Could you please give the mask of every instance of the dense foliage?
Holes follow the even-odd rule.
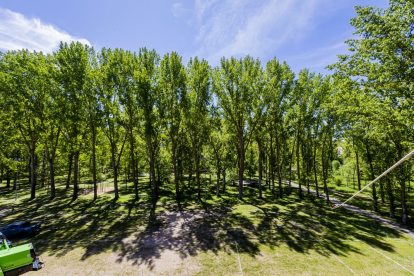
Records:
[[[115,199],[118,198],[118,179],[121,171],[133,180],[136,200],[139,196],[137,190],[138,174],[149,173],[151,178],[150,187],[156,200],[159,184],[168,183],[172,174],[177,200],[182,189],[191,188],[194,172],[198,196],[201,200],[200,183],[201,165],[216,174],[218,196],[228,181],[237,181],[239,186],[239,199],[243,198],[243,179],[259,176],[258,196],[262,198],[262,185],[268,185],[273,193],[283,198],[282,180],[287,180],[291,192],[291,181],[294,177],[298,184],[329,196],[328,184],[342,167],[357,176],[360,190],[362,173],[373,179],[412,149],[414,141],[414,25],[413,2],[392,0],[388,9],[356,7],[357,17],[350,20],[356,31],[356,38],[347,41],[351,54],[339,56],[339,61],[329,67],[333,72],[333,76],[323,76],[304,69],[296,76],[285,62],[281,63],[275,58],[264,64],[251,57],[222,59],[219,67],[212,68],[207,61],[193,57],[186,66],[177,52],[173,52],[160,57],[155,50],[140,49],[138,53],[117,49],[103,49],[97,53],[94,49],[80,43],[62,44],[52,55],[24,50],[9,51],[0,55],[0,155],[1,177],[10,189],[14,170],[27,171],[31,184],[31,198],[35,199],[37,186],[49,183],[51,199],[55,198],[55,175],[67,175],[67,188],[73,187],[73,199],[77,198],[81,173],[91,179],[94,186],[94,198],[97,199],[97,181],[113,177]],[[389,201],[390,217],[394,216],[397,203],[401,205],[403,222],[407,222],[407,186],[412,170],[412,163],[408,162],[384,180],[372,186],[373,209],[377,211],[378,189],[382,202]],[[184,185],[183,177],[187,177],[188,187]],[[338,150],[345,149],[344,154],[338,154]]]

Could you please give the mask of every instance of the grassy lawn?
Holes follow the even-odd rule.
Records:
[[[399,223],[401,223],[402,215],[402,208],[400,203],[397,198],[395,202],[395,218],[389,218],[389,203],[387,200],[382,204],[379,189],[379,184],[377,184],[377,194],[378,200],[377,202],[378,212],[374,212],[373,209],[372,188],[370,186],[359,195],[351,200],[349,204],[353,205],[365,210],[370,211],[384,217]],[[332,181],[327,185],[331,190],[331,195],[337,199],[342,201],[346,200],[358,191],[357,185],[354,189],[351,181],[348,185],[345,181],[339,185]],[[413,203],[414,195],[414,191],[411,187],[407,193],[407,208],[410,215],[407,225],[409,227],[412,229],[414,228],[414,222],[411,218],[411,216],[414,212],[414,207]],[[370,182],[369,181],[364,181],[360,184],[363,187]]]
[[[139,201],[134,201],[132,182],[120,185],[120,200],[113,201],[113,191],[100,195],[97,201],[92,201],[92,194],[82,195],[75,201],[71,201],[71,191],[59,186],[56,200],[49,201],[46,191],[39,189],[36,200],[28,200],[28,183],[20,184],[19,200],[14,202],[14,192],[5,190],[4,185],[0,186],[0,226],[19,220],[42,221],[42,233],[25,241],[12,240],[14,244],[32,242],[41,254],[45,264],[44,269],[27,275],[147,275],[242,275],[287,275],[351,275],[355,273],[359,275],[411,275],[405,268],[414,272],[414,240],[393,230],[344,209],[333,210],[323,201],[307,195],[301,200],[297,198],[297,190],[281,199],[273,196],[268,189],[264,188],[264,199],[257,199],[257,187],[245,186],[243,201],[237,199],[238,187],[230,185],[220,197],[216,197],[214,182],[210,184],[206,203],[196,200],[196,184],[185,185],[182,201],[178,202],[174,199],[173,184],[163,184],[160,188],[160,197],[159,201],[153,201],[147,178],[140,178]]]

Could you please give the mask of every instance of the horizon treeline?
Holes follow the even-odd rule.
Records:
[[[372,180],[412,150],[414,140],[414,81],[414,17],[411,12],[414,8],[411,2],[394,0],[386,10],[356,6],[357,17],[350,20],[359,37],[345,41],[349,45],[350,55],[338,55],[338,62],[327,67],[334,73],[326,76],[302,69],[296,77],[287,63],[273,58],[264,64],[248,55],[242,58],[222,58],[219,66],[213,68],[206,60],[194,57],[185,65],[177,52],[171,52],[161,57],[156,51],[141,48],[137,53],[120,49],[103,49],[97,53],[93,48],[78,42],[60,44],[59,49],[52,54],[23,50],[9,51],[0,55],[0,163],[2,180],[4,169],[8,189],[15,170],[28,167],[32,200],[36,197],[37,180],[40,176],[43,184],[48,177],[51,199],[56,197],[56,175],[67,175],[67,187],[73,187],[73,200],[78,197],[80,167],[86,168],[94,187],[94,199],[98,198],[97,183],[102,172],[110,168],[114,183],[115,198],[119,198],[119,183],[120,171],[129,173],[134,186],[135,200],[139,199],[138,189],[139,173],[150,173],[150,187],[155,199],[159,198],[158,187],[171,177],[177,200],[182,196],[182,191],[196,185],[198,199],[201,199],[200,175],[208,162],[209,171],[216,174],[216,195],[225,190],[226,180],[239,181],[239,199],[243,199],[243,178],[258,174],[258,197],[262,198],[262,186],[267,185],[273,193],[283,198],[283,180],[288,179],[288,190],[290,194],[293,175],[300,187],[314,188],[318,194],[325,193],[329,202],[328,183],[335,169],[331,163],[336,160],[343,164],[343,158],[337,152],[339,147],[344,148],[347,155],[354,160],[360,190],[362,167]],[[389,202],[391,217],[395,216],[396,205],[401,205],[402,222],[407,222],[407,187],[412,171],[412,161],[407,161],[393,173],[372,186],[373,209],[377,212],[377,200]],[[299,188],[299,198],[303,191]]]

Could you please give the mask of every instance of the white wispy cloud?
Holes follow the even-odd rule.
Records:
[[[331,43],[333,44],[324,45],[305,51],[299,54],[296,54],[285,57],[285,60],[294,67],[298,68],[306,68],[320,72],[329,72],[325,67],[338,61],[338,55],[349,54],[348,48],[349,46],[344,41],[352,36],[352,32],[346,32],[337,36],[336,41]]]
[[[274,52],[279,47],[288,43],[296,43],[308,35],[317,26],[319,17],[326,15],[337,7],[332,1],[324,0],[309,0],[305,1],[295,0],[260,0],[256,1],[246,0],[226,0],[222,1],[214,0],[196,0],[194,12],[194,18],[197,23],[198,33],[195,39],[198,49],[195,54],[206,58],[216,64],[221,57],[242,56],[249,54],[253,56],[261,56],[269,52]]]
[[[40,51],[50,53],[58,48],[60,41],[67,42],[78,41],[84,44],[91,45],[87,39],[75,37],[49,24],[43,22],[37,18],[27,18],[23,15],[7,9],[0,8],[0,50],[9,50],[26,49]]]
[[[178,18],[191,11],[191,9],[186,8],[180,3],[174,3],[171,8],[172,14],[173,12],[174,17]]]

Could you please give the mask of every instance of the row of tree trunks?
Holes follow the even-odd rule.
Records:
[[[262,199],[262,161],[263,157],[262,152],[262,141],[260,138],[257,140],[259,152],[259,198]]]
[[[373,165],[373,161],[371,153],[369,147],[368,141],[366,139],[365,143],[367,158],[370,170],[371,175],[371,179],[374,180],[375,178],[375,174]],[[376,187],[376,183],[373,183],[371,187],[372,187],[373,205],[373,209],[376,213],[378,211],[377,202],[378,197],[377,199]]]

